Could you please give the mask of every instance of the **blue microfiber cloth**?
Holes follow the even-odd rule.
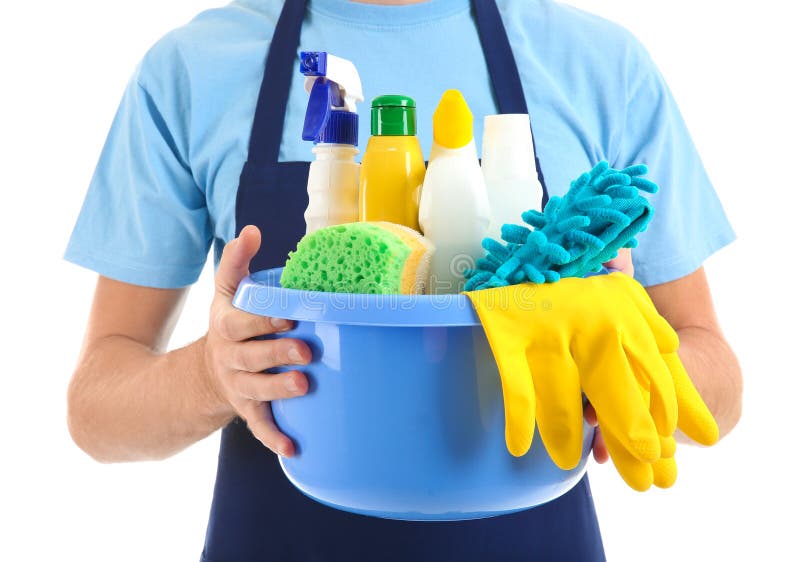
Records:
[[[520,225],[504,224],[501,230],[501,238],[507,244],[486,237],[481,244],[488,253],[476,263],[476,268],[465,270],[466,283],[465,290],[470,291],[529,282],[538,283],[555,282],[564,277],[581,277],[593,271],[599,271],[604,263],[616,257],[619,249],[625,247],[634,248],[637,244],[635,236],[646,229],[652,217],[653,207],[639,192],[654,193],[659,189],[656,184],[643,177],[649,169],[643,164],[616,171],[603,161],[571,183],[570,189],[563,198],[554,196],[548,202],[543,212],[528,209],[521,217],[532,229]]]

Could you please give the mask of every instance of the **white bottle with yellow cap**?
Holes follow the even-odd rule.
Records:
[[[434,144],[423,185],[420,202],[419,223],[424,234],[436,247],[431,266],[430,292],[434,294],[458,293],[463,289],[464,283],[463,270],[474,267],[476,261],[485,254],[480,244],[487,232],[490,220],[490,207],[484,178],[480,168],[473,136],[473,117],[462,94],[457,90],[448,90],[443,95],[433,116],[433,130]]]

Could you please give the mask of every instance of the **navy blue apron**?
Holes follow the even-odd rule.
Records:
[[[206,562],[312,561],[381,562],[503,561],[526,560],[567,562],[592,562],[605,560],[590,488],[586,478],[564,496],[540,507],[509,515],[477,520],[449,522],[410,522],[389,520],[347,513],[319,504],[299,492],[285,477],[274,454],[255,439],[241,420],[236,420],[223,429],[215,490],[202,560]],[[296,71],[297,51],[306,4],[305,0],[286,0],[270,46],[251,134],[248,158],[241,175],[236,204],[236,233],[250,223],[261,228],[263,245],[249,267],[252,271],[281,266],[305,232],[304,212],[308,203],[306,188],[309,162],[278,162],[285,113],[292,73]],[[528,113],[521,82],[500,14],[494,0],[473,0],[473,10],[500,113]],[[544,179],[537,160],[537,170],[547,198]]]

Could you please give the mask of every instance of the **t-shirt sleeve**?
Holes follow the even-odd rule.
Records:
[[[660,185],[660,191],[651,197],[655,212],[648,230],[638,236],[639,247],[632,252],[637,279],[646,286],[667,282],[683,277],[698,269],[711,254],[734,240],[735,235],[706,172],[675,101],[661,74],[643,48],[639,46],[631,74],[626,114],[619,144],[619,151],[611,165],[618,168],[643,162],[649,166],[648,178]]]
[[[127,87],[113,122],[65,253],[65,259],[111,278],[132,284],[163,288],[176,288],[190,285],[196,281],[204,265],[212,238],[212,230],[204,193],[195,181],[189,163],[189,125],[191,111],[188,74],[185,67],[173,51],[165,53],[163,48],[154,48],[138,67]]]

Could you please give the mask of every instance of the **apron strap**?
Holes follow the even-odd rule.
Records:
[[[498,7],[494,0],[471,0],[475,13],[477,26],[493,89],[500,113],[518,113],[529,114],[519,72]],[[532,131],[533,146],[536,156],[535,162],[538,178],[543,190],[542,208],[550,198],[536,149],[535,136]]]
[[[287,105],[293,73],[297,71],[297,49],[299,45],[301,29],[306,9],[306,0],[285,0],[269,49],[266,61],[264,76],[259,93],[251,131],[248,156],[248,163],[257,167],[263,167],[277,162],[282,138]]]
[[[528,113],[524,92],[511,47],[504,28],[500,13],[494,1],[472,0],[477,26],[495,96],[500,113]]]

